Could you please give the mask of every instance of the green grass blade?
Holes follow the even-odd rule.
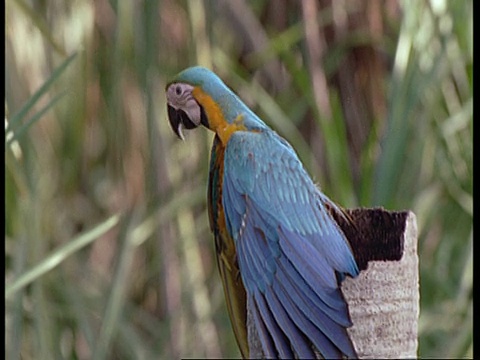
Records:
[[[119,222],[119,215],[114,215],[99,225],[83,234],[75,238],[55,251],[38,264],[34,266],[10,284],[6,284],[5,297],[7,299],[14,295],[18,291],[34,281],[63,262],[64,260],[92,242],[109,230]]]
[[[49,89],[52,85],[60,76],[65,70],[68,66],[75,58],[78,55],[75,53],[69,57],[58,67],[54,71],[47,81],[32,95],[24,106],[15,114],[14,114],[10,120],[10,128],[14,128],[26,115],[33,107],[37,102]]]
[[[67,93],[63,92],[55,96],[49,103],[22,125],[14,131],[13,135],[10,136],[7,131],[7,137],[6,146],[9,146],[23,134],[31,125],[37,121],[49,110]]]

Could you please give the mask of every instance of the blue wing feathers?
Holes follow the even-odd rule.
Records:
[[[282,285],[290,295],[295,297],[297,303],[302,304],[302,309],[304,308],[311,315],[318,313],[319,314],[326,314],[335,322],[344,327],[348,327],[352,325],[348,314],[348,310],[345,303],[339,302],[338,308],[333,308],[327,305],[309,285],[304,280],[297,271],[292,271],[292,266],[288,259],[283,257],[279,259],[277,277],[281,279]],[[334,291],[326,292],[324,296],[329,296],[333,299],[342,299],[337,289]],[[314,318],[316,317],[308,316]]]
[[[325,258],[318,254],[318,251],[307,241],[302,241],[303,239],[299,236],[287,230],[280,229],[280,246],[287,258],[294,264],[296,268],[308,284],[314,288],[316,287],[320,289],[333,289],[337,287],[334,271],[326,262]]]
[[[252,295],[248,294],[248,301],[253,317],[256,327],[257,332],[261,342],[263,351],[266,358],[276,358],[277,354],[273,342],[272,338],[262,319],[260,314],[256,303]]]
[[[258,287],[262,292],[265,291],[266,286],[272,283],[273,275],[273,271],[268,269],[268,263],[270,259],[270,265],[274,260],[272,256],[270,256],[269,250],[264,246],[263,241],[255,238],[254,228],[250,226],[245,226],[245,231],[244,236],[240,242],[239,240],[239,245],[245,253],[245,259],[247,259],[245,263],[251,270],[253,279]]]
[[[271,311],[264,298],[263,294],[257,292],[254,296],[259,312],[263,321],[271,334],[277,350],[278,350],[279,356],[284,359],[291,359],[294,357],[291,349],[284,333],[275,320],[272,315]]]
[[[346,303],[338,287],[339,279],[346,273],[356,277],[358,269],[348,243],[337,225],[327,212],[324,204],[334,206],[317,188],[303,168],[294,151],[286,142],[273,132],[266,130],[261,133],[237,132],[232,135],[225,151],[223,189],[223,204],[228,231],[232,234],[237,248],[237,257],[242,278],[251,304],[252,314],[266,357],[293,357],[293,353],[302,358],[313,357],[310,342],[327,358],[340,358],[343,354],[354,358],[356,354],[345,328],[351,325]]]
[[[241,227],[242,216],[245,212],[246,205],[240,193],[238,193],[233,184],[228,185],[224,184],[223,188],[223,192],[222,199],[225,213],[229,213],[229,215],[226,215],[226,221],[227,229],[234,238],[236,233]],[[227,182],[227,178],[225,176],[224,182]],[[224,207],[228,204],[228,208]]]
[[[247,253],[244,248],[243,243],[237,244],[237,259],[239,264],[242,264],[241,268],[241,276],[245,287],[248,292],[252,292],[256,289],[262,287],[262,284],[257,277],[256,278],[253,274],[254,269],[250,265],[249,267],[249,262],[247,257]]]
[[[267,290],[266,293],[266,299],[272,311],[272,313],[278,323],[289,339],[291,343],[295,344],[295,351],[298,357],[302,359],[306,359],[315,358],[314,354],[307,341],[307,339],[302,332],[299,332],[294,320],[292,322],[292,318],[298,320],[297,315],[293,310],[287,311],[284,307],[284,300],[280,301],[276,294],[277,293],[281,294],[280,298],[285,299],[284,293],[275,291],[275,283],[274,287]]]
[[[323,356],[328,359],[333,358],[341,358],[341,352],[323,332],[301,313],[296,305],[292,301],[289,294],[285,293],[281,298],[284,305],[287,310],[291,315],[299,330],[308,335],[311,342],[316,348],[320,350]],[[332,333],[331,328],[327,331],[334,336],[338,336],[338,334]],[[279,287],[275,282],[274,287]],[[279,293],[282,290],[276,289]],[[293,345],[296,347],[297,343]]]
[[[288,308],[290,314],[294,314],[292,318],[304,332],[309,334],[312,342],[319,349],[325,349],[333,344],[344,353],[350,356],[355,353],[345,328],[351,325],[346,307],[345,306],[343,314],[339,314],[331,309],[323,307],[321,310],[306,297],[301,295],[300,290],[290,281],[289,276],[280,266],[276,274],[278,281],[273,283],[273,287],[280,296],[284,303],[285,308]],[[338,321],[332,319],[332,315],[339,317]],[[328,339],[328,345],[325,341],[324,337]]]

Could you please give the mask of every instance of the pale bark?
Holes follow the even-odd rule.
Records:
[[[417,358],[417,329],[419,310],[419,284],[417,246],[417,234],[416,217],[411,211],[407,218],[403,258],[399,261],[370,261],[367,270],[361,272],[357,279],[347,278],[342,285],[342,290],[348,305],[353,324],[348,330],[357,351],[359,358]]]

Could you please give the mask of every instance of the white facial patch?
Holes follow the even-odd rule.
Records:
[[[178,110],[182,110],[188,117],[191,122],[197,126],[200,125],[201,119],[201,113],[200,106],[194,98],[192,94],[194,87],[188,84],[180,83],[173,83],[168,87],[167,92],[167,103],[172,107]]]

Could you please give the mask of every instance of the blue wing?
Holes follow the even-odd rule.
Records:
[[[230,138],[225,153],[225,166],[223,188],[223,203],[227,227],[235,242],[240,271],[265,355],[269,357],[293,358],[294,354],[301,358],[314,358],[312,344],[326,358],[356,357],[356,353],[346,330],[351,324],[347,306],[339,287],[339,282],[345,273],[355,277],[359,272],[350,248],[342,232],[326,210],[326,206],[335,206],[315,185],[304,169],[292,147],[273,131],[266,130],[261,132],[236,132]]]

